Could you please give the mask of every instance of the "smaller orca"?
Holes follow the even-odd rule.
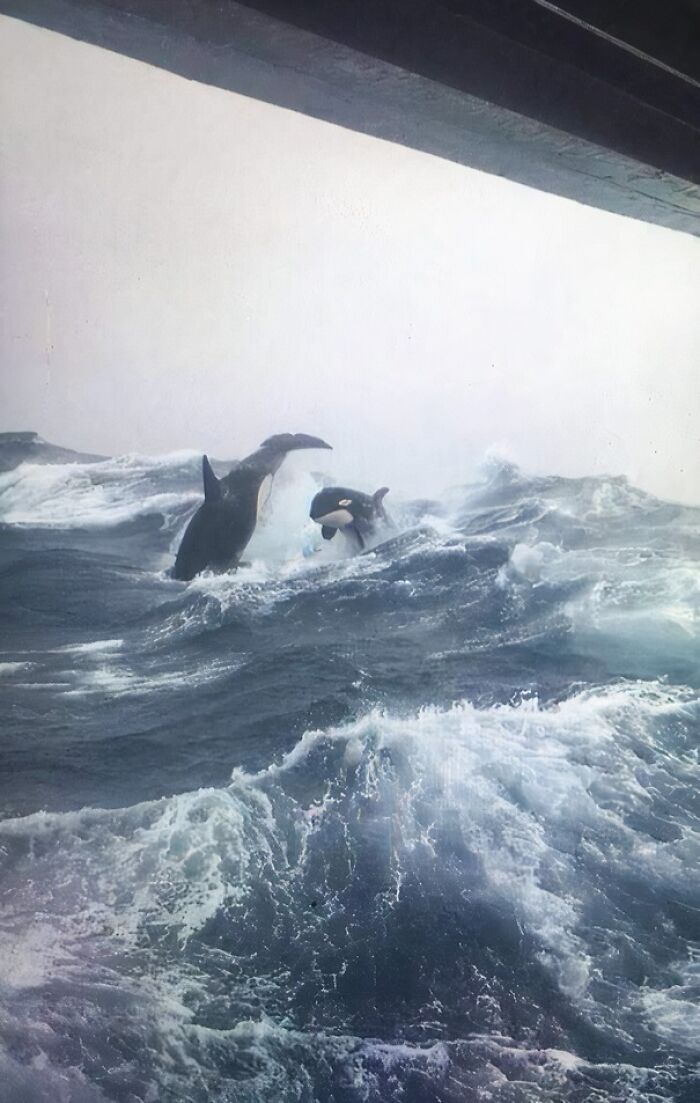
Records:
[[[326,487],[317,493],[310,506],[310,518],[322,526],[322,535],[325,540],[331,540],[339,529],[356,543],[361,550],[365,548],[366,538],[373,534],[377,522],[388,523],[389,519],[383,505],[383,499],[390,489],[384,486],[371,495],[345,487]]]

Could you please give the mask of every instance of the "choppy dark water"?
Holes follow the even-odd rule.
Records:
[[[3,714],[0,843],[0,1098],[6,1102],[234,1103],[472,1103],[696,1100],[700,1095],[700,812],[698,738],[700,511],[656,501],[619,480],[528,478],[512,467],[492,465],[481,482],[433,503],[393,506],[400,534],[367,556],[343,560],[335,544],[312,556],[306,511],[315,483],[299,469],[279,480],[271,516],[248,549],[252,564],[235,575],[177,584],[164,573],[199,491],[199,457],[121,458],[97,463],[43,464],[40,448],[33,460],[0,475]]]

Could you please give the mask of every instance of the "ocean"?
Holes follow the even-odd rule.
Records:
[[[201,498],[200,455],[85,457],[31,438],[0,441],[0,546],[2,737],[0,795],[0,1097],[3,1103],[591,1103],[689,1103],[700,1098],[700,817],[699,710],[700,510],[655,499],[620,478],[535,477],[493,459],[459,485],[417,502],[393,490],[386,501],[396,527],[364,555],[351,555],[340,538],[324,546],[307,510],[319,482],[314,455],[287,462],[239,572],[178,583],[168,575],[184,527]]]

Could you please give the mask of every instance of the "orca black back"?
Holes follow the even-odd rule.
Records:
[[[217,478],[206,455],[202,462],[204,501],[189,522],[178,550],[172,574],[177,580],[188,581],[206,569],[222,572],[236,567],[244,550],[254,533],[261,506],[273,477],[290,451],[313,448],[331,449],[330,445],[319,438],[303,434],[281,434],[269,438],[253,453],[238,463],[221,479]]]

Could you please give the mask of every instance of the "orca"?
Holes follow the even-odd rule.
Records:
[[[217,479],[206,454],[202,461],[204,501],[190,521],[181,541],[172,573],[176,580],[189,581],[206,569],[222,572],[237,568],[242,553],[253,535],[260,511],[268,498],[273,477],[289,452],[302,449],[331,449],[330,445],[317,437],[300,433],[274,435],[265,440],[256,451],[236,464],[226,476]]]
[[[377,522],[389,522],[382,500],[389,491],[389,487],[381,487],[372,495],[344,487],[326,487],[317,493],[310,506],[310,518],[322,526],[322,535],[325,540],[331,540],[339,529],[351,539],[360,550],[364,550],[367,537],[373,535]]]

